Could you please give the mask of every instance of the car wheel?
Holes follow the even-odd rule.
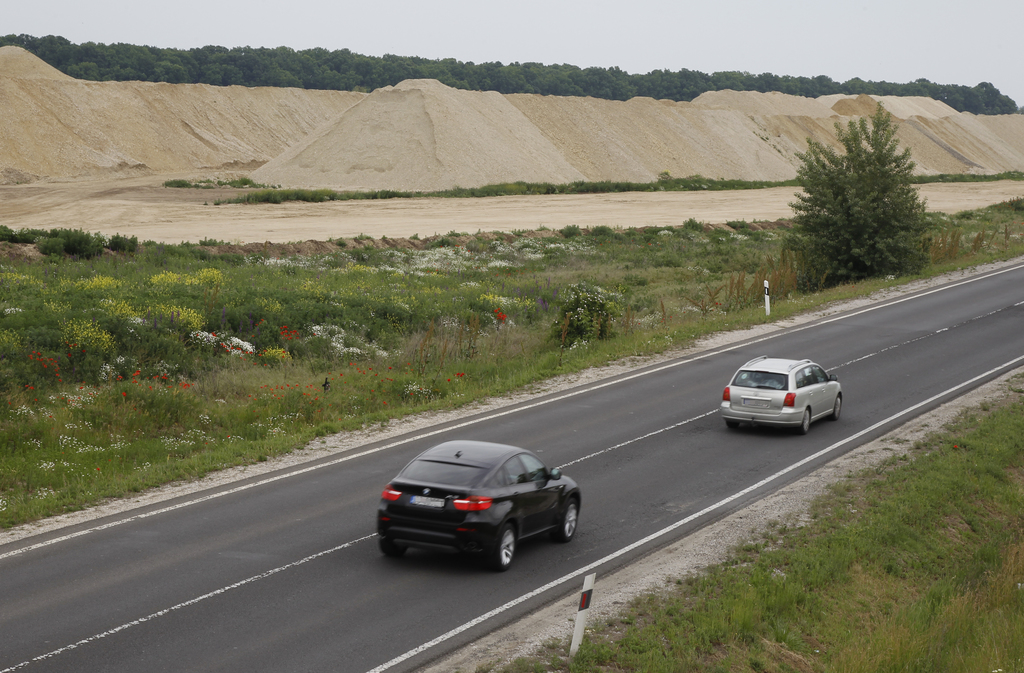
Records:
[[[842,395],[837,395],[835,399],[834,405],[832,413],[829,418],[830,420],[835,421],[839,420],[841,414],[842,402]]]
[[[514,556],[516,545],[516,536],[514,528],[511,523],[506,523],[502,527],[499,533],[497,542],[490,553],[489,562],[490,567],[497,571],[502,572],[508,569],[512,562]]]
[[[811,422],[811,412],[810,408],[805,408],[801,423],[798,429],[798,433],[802,435],[808,434],[810,428]]]
[[[725,423],[727,427],[728,428],[733,429],[738,428],[740,424],[738,421],[732,420],[726,420]]]
[[[379,540],[379,546],[382,553],[389,557],[399,557],[403,556],[407,548],[407,547],[398,544],[392,539],[385,537],[381,537]]]
[[[561,517],[557,528],[553,531],[552,536],[556,541],[566,543],[572,540],[575,534],[578,523],[579,506],[576,499],[572,497],[569,501]]]

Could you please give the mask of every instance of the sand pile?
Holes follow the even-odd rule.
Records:
[[[775,92],[764,93],[749,91],[744,92],[729,90],[705,92],[693,100],[693,106],[711,110],[736,110],[752,116],[762,117],[779,115],[813,117],[827,117],[835,114],[829,107],[815,99],[796,96]]]
[[[960,115],[955,109],[940,101],[926,97],[871,96],[864,94],[857,96],[840,94],[818,97],[819,102],[829,107],[837,114],[845,116],[871,116],[880,102],[895,118],[902,120],[914,117],[936,118],[954,117]]]
[[[186,173],[199,170],[249,170],[258,167],[365,96],[359,93],[273,88],[220,87],[201,85],[131,82],[86,82],[67,77],[18,47],[4,47],[0,59],[0,182],[25,182],[36,176],[55,178],[148,173]]]
[[[563,183],[585,179],[527,118],[500,93],[455,90],[434,80],[411,80],[373,92],[339,118],[253,173],[254,181],[308,187],[326,187],[359,190],[391,189],[395,190],[428,191],[523,180]]]
[[[705,93],[690,104],[639,98],[624,102],[589,98],[467,92],[451,89],[437,82],[418,80],[376,92],[330,125],[257,171],[254,179],[293,186],[345,189],[444,189],[455,185],[470,187],[511,180],[566,182],[576,179],[650,182],[665,170],[673,175],[756,180],[793,179],[809,138],[836,147],[835,123],[873,114],[879,100],[896,116],[907,115],[899,136],[903,146],[910,147],[920,173],[987,173],[1023,169],[1024,116],[989,124],[931,99],[858,96],[811,99],[776,93],[722,91]],[[522,124],[526,119],[542,137],[544,142]],[[527,164],[536,157],[548,157],[548,163]],[[522,114],[522,119],[509,111],[509,103]]]
[[[779,180],[792,174],[792,167],[785,157],[765,145],[755,134],[757,123],[740,112],[732,110],[705,110],[686,103],[637,98],[624,102],[587,98],[542,96],[519,94],[506,96],[550,141],[573,166],[589,180],[620,180],[649,182],[665,171],[676,176],[703,175],[707,177],[725,176],[754,180]]]
[[[71,80],[74,79],[49,65],[17,46],[1,46],[0,51],[0,77],[14,77],[26,79],[40,79]]]
[[[956,112],[939,101],[918,97],[826,96],[814,99],[775,93],[709,91],[688,104],[640,97],[627,101],[456,90],[433,80],[411,80],[368,94],[290,89],[77,81],[63,75],[17,47],[0,50],[0,183],[31,181],[36,175],[57,178],[142,173],[183,174],[199,171],[252,171],[253,180],[290,187],[324,187],[342,190],[428,191],[515,181],[562,183],[584,180],[653,182],[664,170],[673,175],[772,181],[794,178],[808,139],[836,147],[835,124],[873,114],[879,101],[900,121],[900,144],[911,149],[919,173],[991,173],[1024,169],[1024,115],[985,117]]]

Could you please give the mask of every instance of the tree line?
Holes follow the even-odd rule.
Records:
[[[973,86],[938,84],[922,78],[910,83],[873,82],[856,78],[840,83],[826,76],[800,77],[730,71],[709,74],[687,69],[677,71],[655,70],[645,74],[630,74],[617,67],[605,68],[533,63],[479,63],[390,55],[379,57],[357,54],[345,49],[331,51],[321,48],[297,51],[287,47],[267,48],[206,46],[187,50],[126,44],[74,43],[60,36],[9,35],[0,37],[0,45],[21,46],[60,71],[79,79],[98,81],[143,81],[221,85],[270,86],[367,92],[408,79],[434,79],[458,89],[566,96],[584,96],[621,101],[638,96],[689,102],[703,92],[730,89],[739,91],[778,92],[812,98],[828,94],[923,96],[942,101],[958,111],[979,114],[1010,114],[1020,112],[1016,103],[989,82]]]

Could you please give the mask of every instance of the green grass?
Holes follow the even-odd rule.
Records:
[[[171,481],[292,451],[317,436],[364,427],[426,410],[454,408],[566,372],[686,345],[710,333],[764,323],[762,280],[771,279],[773,321],[908,280],[890,277],[809,294],[796,288],[793,261],[780,250],[780,234],[757,223],[733,223],[737,231],[707,230],[691,220],[685,226],[636,229],[582,228],[549,237],[450,234],[428,241],[428,250],[352,249],[315,257],[274,259],[259,255],[213,255],[203,246],[144,243],[133,253],[104,254],[89,260],[54,255],[39,263],[6,262],[0,268],[0,526],[7,527]],[[932,274],[1024,254],[1023,225],[1015,208],[1001,206],[934,218]],[[581,281],[600,292],[600,304],[585,324],[561,334],[561,303]]]
[[[271,186],[257,183],[246,177],[229,180],[221,180],[205,179],[194,181],[183,179],[176,179],[166,180],[162,185],[167,188],[180,188],[213,189],[220,187],[245,188],[267,188]]]
[[[551,641],[537,659],[523,659],[497,671],[699,671],[973,672],[1024,671],[1024,480],[1024,379],[1010,382],[1011,395],[998,406],[972,410],[951,427],[915,445],[908,454],[893,458],[837,485],[813,506],[813,522],[800,528],[777,523],[759,540],[736,549],[729,560],[701,574],[682,578],[670,589],[640,597],[614,619],[594,625],[572,663],[567,662],[568,641]]]
[[[428,192],[418,192],[387,190],[353,191],[336,191],[328,189],[260,189],[234,198],[216,200],[213,205],[236,203],[281,203],[289,201],[314,202],[428,197],[443,198],[480,198],[498,196],[671,191],[713,191],[759,189],[775,187],[799,187],[798,181],[755,181],[712,179],[697,175],[681,178],[664,175],[656,181],[647,183],[620,181],[577,182],[564,184],[518,182],[494,184],[473,188],[457,188]],[[915,176],[912,181],[918,184],[940,182],[988,182],[1002,180],[1024,180],[1024,174],[1018,171],[989,175],[949,174],[939,175]],[[164,182],[165,187],[213,187],[212,183],[195,184],[182,180]],[[266,186],[250,184],[240,186],[261,187]]]

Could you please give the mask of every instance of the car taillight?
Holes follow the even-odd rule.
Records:
[[[491,498],[482,496],[468,496],[470,497],[455,499],[453,502],[455,509],[461,511],[481,511],[490,508],[493,502]]]
[[[796,394],[794,392],[790,392],[785,395],[783,406],[788,407],[794,407],[795,403]]]
[[[396,501],[402,494],[400,491],[396,490],[389,484],[384,489],[382,493],[382,499],[390,501]]]
[[[723,401],[730,401],[731,397],[730,392],[730,387],[727,386],[724,390],[722,398]]]

